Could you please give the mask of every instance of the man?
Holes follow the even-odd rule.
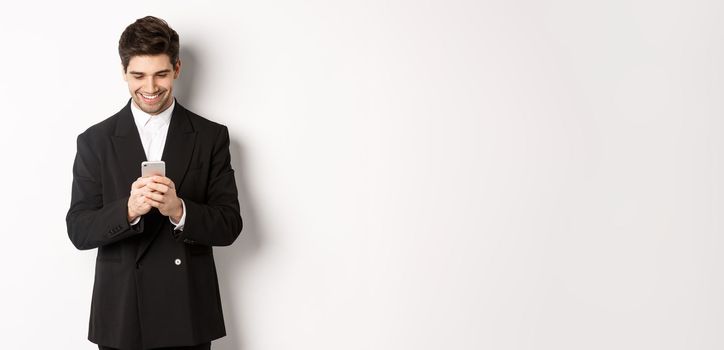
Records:
[[[231,245],[241,232],[242,225],[233,170],[230,164],[228,128],[197,115],[178,104],[173,95],[173,84],[181,69],[178,34],[164,21],[151,16],[139,19],[125,29],[119,41],[119,52],[131,99],[118,113],[86,130],[77,137],[77,152],[73,168],[72,199],[66,219],[69,239],[80,250],[98,248],[88,338],[102,349],[138,350],[143,349],[210,349],[211,340],[226,336],[212,247]],[[141,178],[141,163],[146,160],[164,160],[167,175]]]

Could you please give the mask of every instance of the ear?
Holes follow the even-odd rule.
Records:
[[[174,66],[174,79],[176,79],[179,77],[181,70],[181,59],[179,58]]]

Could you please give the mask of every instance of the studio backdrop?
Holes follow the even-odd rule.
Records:
[[[17,2],[0,5],[0,159],[2,163],[0,199],[1,247],[0,331],[3,349],[95,349],[86,339],[96,250],[78,251],[68,239],[66,228],[77,134],[122,109],[129,97],[117,51],[119,35],[134,20],[150,14],[164,19],[180,34],[182,73],[175,86],[177,100],[189,110],[228,126],[244,229],[233,246],[214,248],[228,336],[213,342],[214,350],[437,350],[724,349],[724,82],[724,3],[713,1],[622,1],[516,0],[510,1],[312,0],[294,1]]]

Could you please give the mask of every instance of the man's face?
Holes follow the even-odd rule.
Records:
[[[154,55],[134,56],[130,59],[126,72],[124,72],[124,79],[128,85],[129,91],[134,101],[139,108],[148,114],[155,115],[160,113],[169,107],[173,101],[173,83],[180,73],[180,60],[174,65],[171,64],[169,56],[165,54]]]

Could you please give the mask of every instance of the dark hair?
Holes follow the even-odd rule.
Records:
[[[147,16],[137,20],[126,28],[120,37],[118,50],[124,70],[126,71],[131,58],[140,55],[147,55],[168,54],[172,66],[178,61],[179,53],[179,36],[164,20],[151,16]]]

